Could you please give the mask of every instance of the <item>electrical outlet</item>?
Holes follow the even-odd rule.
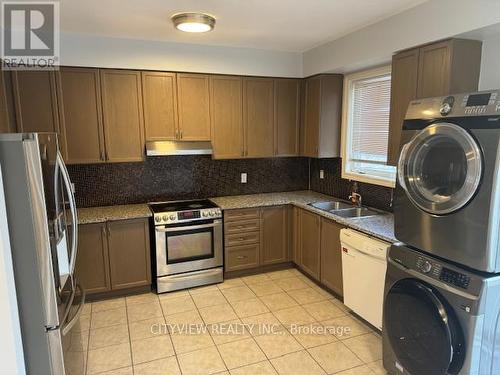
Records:
[[[320,179],[324,179],[324,170],[320,170],[320,174],[319,177]]]
[[[247,173],[241,173],[241,183],[246,184],[247,182]]]

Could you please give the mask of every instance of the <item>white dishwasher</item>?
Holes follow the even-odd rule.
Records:
[[[387,266],[386,257],[391,244],[375,239],[356,231],[349,229],[342,229],[340,236],[342,252],[343,290],[344,304],[364,319],[381,330],[382,326],[383,297],[384,291],[385,277]]]

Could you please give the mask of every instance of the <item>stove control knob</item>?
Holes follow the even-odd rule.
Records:
[[[425,261],[422,266],[421,269],[423,273],[429,273],[432,269],[432,265],[429,261]]]
[[[162,219],[163,221],[167,221],[168,219],[166,215],[163,215]]]
[[[156,216],[155,219],[156,222],[160,222],[161,220],[162,219],[158,216]]]
[[[176,215],[173,214],[169,216],[169,219],[173,221],[176,219]]]
[[[206,211],[203,211],[203,215],[202,213],[203,217],[205,217],[209,216],[209,213]]]
[[[215,212],[214,211],[210,211],[209,215],[210,213],[210,216],[214,217],[212,216],[215,216]]]

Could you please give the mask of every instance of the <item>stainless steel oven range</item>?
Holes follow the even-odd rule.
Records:
[[[153,213],[156,260],[155,264],[157,291],[159,293],[215,283],[223,282],[223,251],[222,214],[221,209],[209,200],[190,200],[159,203],[151,203],[150,207]]]

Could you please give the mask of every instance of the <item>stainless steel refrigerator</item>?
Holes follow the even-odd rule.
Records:
[[[56,133],[0,134],[0,167],[2,171],[10,240],[26,370],[28,374],[84,374],[86,365],[85,344],[87,336],[81,332],[89,327],[82,326],[81,315],[84,307],[85,293],[75,278],[75,268],[77,256],[77,219],[75,202],[68,173],[58,148]]]

